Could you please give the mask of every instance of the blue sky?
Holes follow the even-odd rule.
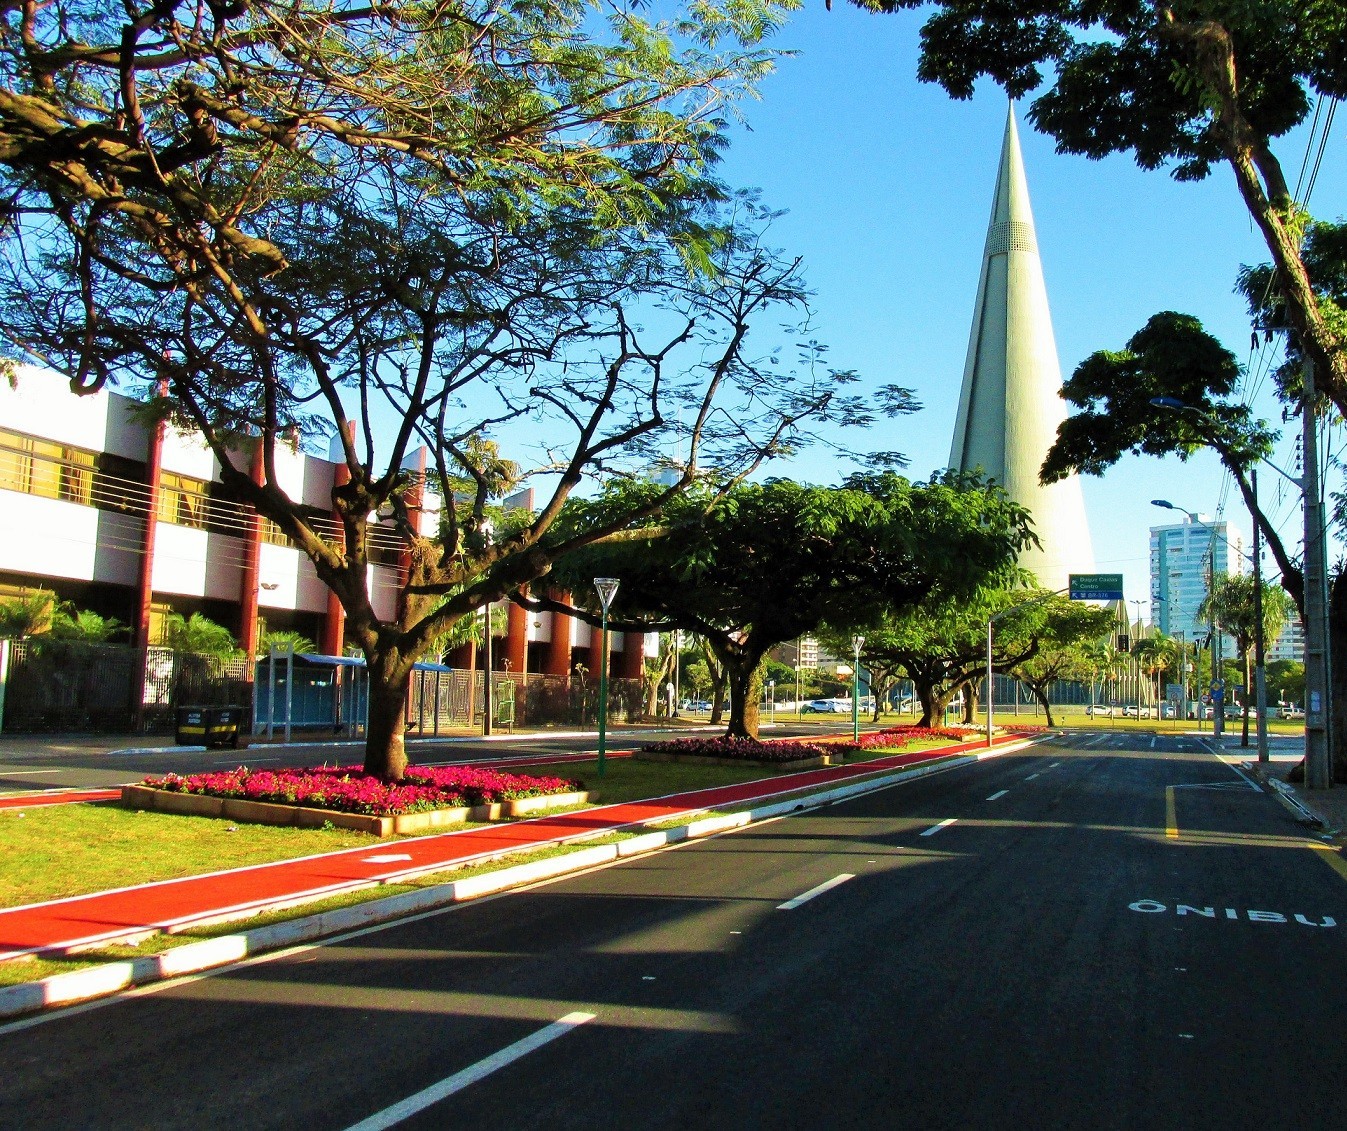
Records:
[[[1005,95],[989,83],[970,102],[953,102],[940,88],[916,81],[919,15],[871,16],[840,2],[829,13],[817,1],[798,13],[776,43],[795,52],[762,87],[763,100],[745,105],[746,128],[737,129],[721,172],[733,185],[761,187],[765,205],[788,212],[774,227],[775,244],[804,257],[817,311],[814,336],[830,345],[833,366],[859,370],[866,388],[894,382],[914,388],[925,407],[921,413],[853,435],[858,448],[903,450],[911,458],[910,475],[924,478],[947,461],[1006,113]],[[1031,131],[1020,106],[1021,138],[1063,377],[1095,349],[1117,349],[1156,312],[1170,308],[1196,315],[1243,360],[1250,358],[1248,315],[1232,288],[1239,265],[1267,261],[1266,251],[1224,167],[1200,184],[1177,184],[1164,172],[1143,172],[1125,155],[1098,162],[1054,153],[1052,140]],[[1158,496],[1194,511],[1216,513],[1225,477],[1214,457],[1204,452],[1190,461],[1127,458],[1104,478],[1083,480],[1098,569],[1124,574],[1128,598],[1146,597],[1148,527],[1178,516],[1149,505]],[[1347,214],[1347,118],[1339,117],[1310,204],[1313,214],[1334,220]],[[855,468],[818,449],[776,472],[826,484]],[[1293,182],[1305,152],[1306,135],[1283,139],[1276,151]],[[1247,534],[1251,527],[1236,490],[1230,488],[1224,514]],[[1298,512],[1289,494],[1280,503],[1291,545],[1298,544]],[[1254,401],[1266,415],[1279,420],[1279,408],[1263,394]],[[1291,468],[1292,421],[1278,462]],[[1277,496],[1277,475],[1262,476],[1264,496]]]

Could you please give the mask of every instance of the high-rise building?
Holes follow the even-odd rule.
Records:
[[[1067,412],[1060,394],[1061,375],[1013,108],[1007,121],[991,218],[988,230],[949,466],[962,471],[982,470],[1031,512],[1041,546],[1026,550],[1019,559],[1045,589],[1065,589],[1069,573],[1094,571],[1093,554],[1079,480],[1075,475],[1045,487],[1038,481],[1042,463]]]
[[[1226,521],[1214,521],[1199,515],[1190,515],[1181,522],[1152,527],[1150,531],[1150,596],[1153,622],[1167,635],[1178,636],[1189,642],[1209,636],[1208,621],[1197,612],[1208,595],[1211,576],[1241,575],[1245,572],[1244,539],[1242,533]],[[1224,647],[1226,656],[1234,655],[1228,642]]]
[[[1293,612],[1275,641],[1268,647],[1266,658],[1268,662],[1288,660],[1303,663],[1305,648],[1304,631],[1298,616]]]

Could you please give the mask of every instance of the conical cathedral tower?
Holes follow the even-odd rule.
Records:
[[[1067,409],[1060,396],[1061,376],[1013,108],[1007,121],[991,218],[986,242],[950,460],[952,468],[969,471],[979,468],[1003,486],[1012,499],[1030,510],[1041,546],[1023,552],[1019,563],[1035,574],[1041,586],[1054,590],[1066,588],[1068,573],[1093,573],[1093,555],[1079,480],[1074,476],[1046,487],[1039,484],[1039,471]]]

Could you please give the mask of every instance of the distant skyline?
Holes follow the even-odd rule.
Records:
[[[797,13],[776,43],[795,52],[763,85],[761,101],[747,104],[721,171],[732,186],[761,188],[764,205],[787,212],[773,227],[772,242],[804,258],[817,312],[812,335],[830,346],[829,364],[859,371],[865,389],[895,382],[915,389],[924,411],[848,437],[856,450],[897,449],[909,455],[908,474],[921,479],[945,465],[949,452],[1005,118],[1006,97],[994,84],[982,83],[972,101],[958,102],[916,78],[921,12],[879,17],[839,3],[831,12],[816,4]],[[1169,309],[1194,314],[1244,362],[1266,369],[1267,355],[1251,355],[1248,313],[1233,288],[1240,265],[1267,262],[1268,254],[1224,165],[1202,183],[1179,184],[1164,171],[1144,172],[1125,154],[1097,161],[1055,153],[1053,140],[1031,129],[1027,100],[1017,105],[1024,160],[1063,376],[1097,349],[1120,349],[1154,312]],[[1149,529],[1175,517],[1149,503],[1163,497],[1188,510],[1222,517],[1247,535],[1250,519],[1233,484],[1220,511],[1225,476],[1214,454],[1201,453],[1188,462],[1126,457],[1105,478],[1082,478],[1098,570],[1124,573],[1127,599],[1147,601]],[[1309,207],[1314,216],[1336,220],[1347,214],[1346,123],[1338,118]],[[1298,496],[1270,470],[1260,482],[1291,548],[1300,542]],[[815,482],[833,482],[856,467],[818,449],[775,471]],[[1275,151],[1293,182],[1306,150],[1307,130],[1279,141]],[[1275,424],[1281,414],[1263,379],[1252,403]],[[1297,421],[1290,422],[1275,459],[1290,472]]]

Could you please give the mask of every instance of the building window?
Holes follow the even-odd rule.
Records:
[[[93,452],[29,436],[6,429],[0,429],[0,488],[88,505],[91,498],[96,457]]]
[[[204,481],[172,472],[161,472],[157,517],[160,521],[204,530],[207,523],[207,485]]]

